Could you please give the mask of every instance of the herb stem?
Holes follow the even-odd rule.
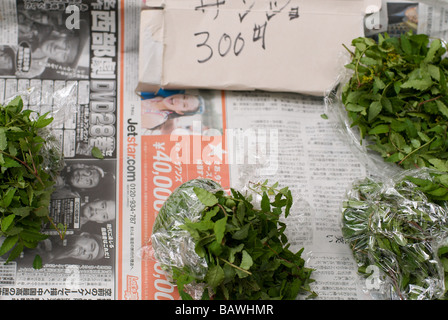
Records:
[[[345,44],[342,44],[342,45],[349,53],[353,58],[355,55]]]
[[[219,206],[220,208],[223,212],[225,216],[229,216],[228,215],[226,211],[221,204],[217,204],[218,208]]]
[[[1,150],[0,149],[0,153],[12,159],[17,161],[30,171],[35,177],[42,185],[42,186],[46,186],[45,185],[38,174],[37,174],[36,170],[34,170],[24,161],[8,153]],[[33,165],[34,167],[34,163],[33,161]]]
[[[292,262],[280,256],[279,253],[278,253],[273,249],[271,248],[267,242],[265,242],[264,245],[266,245],[271,251],[275,253],[278,258],[286,262],[291,263],[292,263]],[[301,269],[298,266],[296,267],[299,269]]]
[[[413,154],[423,148],[430,144],[435,138],[434,136],[432,139],[423,145],[416,149],[415,149],[408,154],[401,160],[397,163],[400,165],[408,158]]]
[[[52,218],[48,215],[47,214],[47,218],[51,224],[58,233],[62,241],[64,239],[64,235],[60,230],[55,224]]]
[[[37,174],[37,171],[34,161],[32,161],[33,168],[35,173]],[[31,151],[31,149],[29,149],[29,154],[32,160],[33,158],[34,160],[33,155]],[[29,145],[29,143],[27,139],[26,137],[25,140]]]
[[[438,96],[437,96],[433,98],[420,102],[417,107],[418,108],[424,104],[427,103],[437,100],[443,96],[440,95]]]
[[[236,269],[237,269],[241,271],[250,275],[252,275],[252,273],[246,270],[241,268],[230,262],[220,257],[219,256],[219,260],[220,260]]]
[[[356,59],[355,70],[356,77],[358,82],[358,87],[362,86],[361,85],[361,82],[359,78],[359,70],[358,70],[360,63],[361,58],[364,56],[368,49],[370,49],[371,46],[368,46],[360,53],[359,58]]]

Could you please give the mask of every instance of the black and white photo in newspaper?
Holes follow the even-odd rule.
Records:
[[[59,143],[64,156],[64,166],[56,182],[49,209],[50,217],[57,223],[61,223],[68,229],[63,239],[48,226],[43,226],[43,232],[48,234],[48,238],[40,243],[37,248],[25,250],[20,257],[0,269],[0,299],[115,299],[115,264],[117,235],[116,222],[117,114],[118,32],[119,2],[115,0],[88,0],[66,1],[40,0],[5,0],[0,3],[0,101],[2,105],[17,94],[23,97],[24,107],[42,114],[47,112],[55,119],[50,126],[53,135]],[[42,257],[43,269],[34,270],[32,264],[36,252]],[[100,160],[94,157],[91,150],[97,147],[105,158]]]

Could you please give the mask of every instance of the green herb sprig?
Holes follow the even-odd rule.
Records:
[[[367,278],[371,277],[369,266],[377,266],[394,289],[396,296],[400,299],[448,299],[447,287],[443,285],[448,279],[448,217],[446,203],[433,192],[441,187],[440,181],[448,178],[447,174],[428,171],[427,175],[408,174],[396,180],[394,185],[390,185],[368,178],[357,182],[350,191],[348,199],[344,203],[342,225],[342,232],[353,253],[355,259],[358,263],[359,273]]]
[[[55,183],[54,178],[59,172],[61,157],[56,150],[45,150],[47,141],[43,134],[45,128],[52,122],[53,118],[47,118],[48,114],[34,116],[35,112],[23,109],[23,100],[19,96],[5,106],[0,106],[0,236],[4,238],[3,242],[0,248],[0,257],[9,253],[6,263],[17,258],[25,248],[35,249],[39,242],[46,239],[47,235],[42,232],[43,224],[50,223],[58,232],[61,238],[65,236],[66,227],[61,224],[55,225],[49,215],[49,207],[51,194]],[[41,268],[42,264],[40,256],[36,255],[33,265],[36,269]]]
[[[310,278],[313,269],[305,267],[305,261],[301,256],[303,248],[297,252],[290,251],[288,240],[285,234],[286,224],[280,221],[281,214],[288,216],[291,208],[293,199],[290,191],[287,187],[279,189],[277,183],[271,186],[265,183],[250,183],[250,190],[261,197],[260,208],[254,208],[252,195],[246,195],[231,188],[231,196],[223,191],[211,192],[201,187],[194,187],[194,193],[205,207],[199,220],[195,222],[186,219],[180,229],[187,230],[194,240],[196,254],[206,260],[208,268],[204,278],[193,277],[188,266],[181,268],[174,268],[173,278],[183,299],[193,299],[185,289],[187,285],[202,284],[205,288],[202,299],[248,300],[253,299],[296,299],[300,293],[308,294],[308,297],[315,297],[316,293],[311,290],[310,285],[314,280]]]
[[[388,162],[395,163],[406,169],[428,167],[448,171],[448,141],[447,137],[448,123],[448,89],[447,85],[448,71],[448,59],[445,55],[446,49],[442,40],[430,38],[426,35],[409,32],[398,37],[390,37],[386,34],[378,34],[378,41],[365,37],[359,37],[352,41],[353,51],[346,47],[351,56],[351,62],[345,66],[354,73],[342,89],[342,102],[347,112],[351,127],[359,128],[361,141],[366,138],[369,148],[377,152]]]

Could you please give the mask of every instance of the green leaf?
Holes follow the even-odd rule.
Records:
[[[444,185],[446,187],[448,187],[448,174],[443,174],[439,176],[439,180],[443,186]],[[448,170],[448,167],[447,168]]]
[[[441,93],[446,95],[448,90],[448,88],[447,84],[446,77],[442,69],[443,68],[439,68],[439,86]]]
[[[438,100],[434,101],[436,102],[438,109],[444,116],[444,117],[448,118],[448,108],[442,101]]]
[[[13,235],[15,236],[9,236],[5,238],[0,248],[0,256],[2,256],[12,249],[18,241],[19,238],[18,235]]]
[[[217,204],[219,202],[218,201],[214,194],[202,188],[196,187],[193,188],[193,189],[196,195],[201,202],[203,204],[208,207],[211,207]]]
[[[4,163],[3,161],[2,167],[7,168],[19,168],[23,166],[20,163],[13,159],[9,157],[4,157]]]
[[[180,293],[181,300],[185,301],[189,301],[194,300],[192,296],[188,293],[183,290],[179,290],[179,295]]]
[[[11,214],[5,217],[1,220],[1,230],[4,232],[8,230],[8,229],[12,224],[15,218],[15,215],[13,214]]]
[[[374,77],[374,85],[373,83],[374,89],[374,93],[378,92],[378,90],[381,90],[385,88],[386,86],[382,80],[378,77]]]
[[[370,105],[369,110],[368,121],[370,122],[374,120],[380,113],[382,109],[382,103],[379,101],[373,101]]]
[[[401,88],[410,88],[415,89],[421,91],[427,90],[429,88],[433,85],[433,82],[430,77],[424,77],[426,78],[411,80],[409,80],[402,84]]]
[[[217,206],[213,206],[215,207],[211,207],[210,210],[206,211],[204,216],[202,220],[205,221],[209,221],[219,212],[220,208]]]
[[[7,147],[7,138],[5,132],[5,128],[0,128],[0,151],[2,151],[6,149]]]
[[[407,35],[403,34],[402,34],[400,38],[401,46],[403,50],[407,55],[411,55],[413,50],[412,51],[412,46]]]
[[[440,67],[436,66],[432,64],[429,64],[428,67],[428,71],[430,75],[434,80],[439,81],[440,81],[440,76],[441,72],[443,72]]]
[[[20,232],[20,237],[25,240],[28,241],[33,242],[40,241],[44,240],[48,238],[48,235],[40,233],[41,232],[30,230],[22,230],[24,231]]]
[[[242,240],[246,238],[247,238],[249,232],[250,224],[246,224],[242,227],[232,235],[232,238],[236,240]]]
[[[52,117],[48,118],[45,117],[50,113],[48,112],[38,118],[35,123],[34,126],[37,128],[43,128],[49,125],[53,120],[53,118]]]
[[[244,220],[246,213],[246,206],[244,202],[239,202],[237,206],[237,216],[238,220],[242,223]]]
[[[375,127],[368,131],[368,132],[370,135],[381,134],[387,133],[391,130],[390,129],[389,125],[383,124]]]
[[[242,260],[240,266],[241,268],[245,270],[249,270],[252,267],[253,263],[252,257],[250,255],[246,250],[243,250],[242,253]]]
[[[444,196],[448,193],[448,189],[444,187],[443,187],[430,191],[427,192],[427,193],[433,196],[439,197],[443,197]]]
[[[435,159],[429,159],[428,162],[429,162],[438,170],[444,172],[448,172],[448,166],[446,161],[439,159],[433,158]]]
[[[213,228],[215,224],[211,221],[207,221],[201,220],[194,223],[188,222],[186,223],[190,228],[195,229],[201,231],[206,231]]]
[[[431,41],[430,47],[424,60],[425,62],[429,62],[433,61],[437,52],[441,47],[441,41],[438,39],[433,39],[435,40]]]
[[[104,156],[101,150],[97,147],[93,147],[91,151],[92,156],[98,159],[104,159]]]
[[[14,214],[23,217],[25,217],[34,209],[30,207],[19,207],[17,208],[10,208],[10,211],[14,213]]]
[[[34,214],[39,217],[47,217],[49,212],[48,207],[47,207],[41,206],[43,207],[40,207],[35,210],[34,209]]]
[[[360,106],[362,105],[357,105],[352,103],[348,103],[345,107],[348,111],[357,112],[362,112],[366,110],[366,107]]]
[[[0,201],[1,206],[5,208],[9,207],[9,206],[11,203],[16,192],[16,188],[11,187],[7,189],[7,190]]]
[[[406,146],[406,142],[403,136],[400,134],[396,132],[391,132],[390,136],[390,140],[397,149],[403,150]]]
[[[425,142],[430,142],[432,140],[429,136],[424,133],[420,131],[417,133],[420,138],[421,139]]]
[[[42,260],[41,256],[37,254],[34,259],[33,262],[33,268],[37,270],[41,269],[42,267]]]
[[[263,192],[261,203],[261,209],[265,212],[270,212],[270,200],[266,192]]]
[[[221,284],[224,279],[224,272],[220,265],[215,265],[211,267],[210,267],[206,275],[205,279],[206,283],[212,287],[213,288],[217,287]]]
[[[362,63],[368,66],[372,66],[380,64],[378,60],[368,57],[363,57],[360,59],[361,63]]]
[[[22,252],[23,252],[24,246],[22,242],[17,242],[16,246],[12,248],[8,257],[6,261],[6,263],[10,262],[10,261],[14,260],[19,257]]]
[[[244,247],[244,245],[245,244],[241,243],[236,247],[229,247],[229,261],[230,263],[234,263],[235,259],[235,254],[241,252]]]
[[[223,247],[220,242],[216,241],[212,241],[208,246],[209,251],[213,254],[213,255],[218,256],[223,252]]]
[[[224,236],[225,230],[226,229],[227,217],[225,217],[215,222],[214,227],[214,231],[217,243],[221,243]]]

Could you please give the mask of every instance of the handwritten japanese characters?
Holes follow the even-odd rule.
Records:
[[[277,36],[279,35],[269,33],[269,23],[274,19],[286,19],[290,21],[300,18],[299,6],[291,0],[260,1],[252,0],[240,0],[239,5],[235,8],[228,9],[229,6],[225,0],[200,0],[194,9],[202,14],[208,15],[210,19],[210,24],[221,24],[224,26],[222,34],[212,36],[211,31],[201,29],[194,33],[198,50],[197,63],[205,63],[216,57],[225,57],[231,54],[238,56],[243,53],[246,46],[251,44],[258,45],[263,50],[268,50],[269,36]],[[234,20],[236,18],[241,31],[235,34],[230,34],[226,32],[225,27],[230,14]]]

